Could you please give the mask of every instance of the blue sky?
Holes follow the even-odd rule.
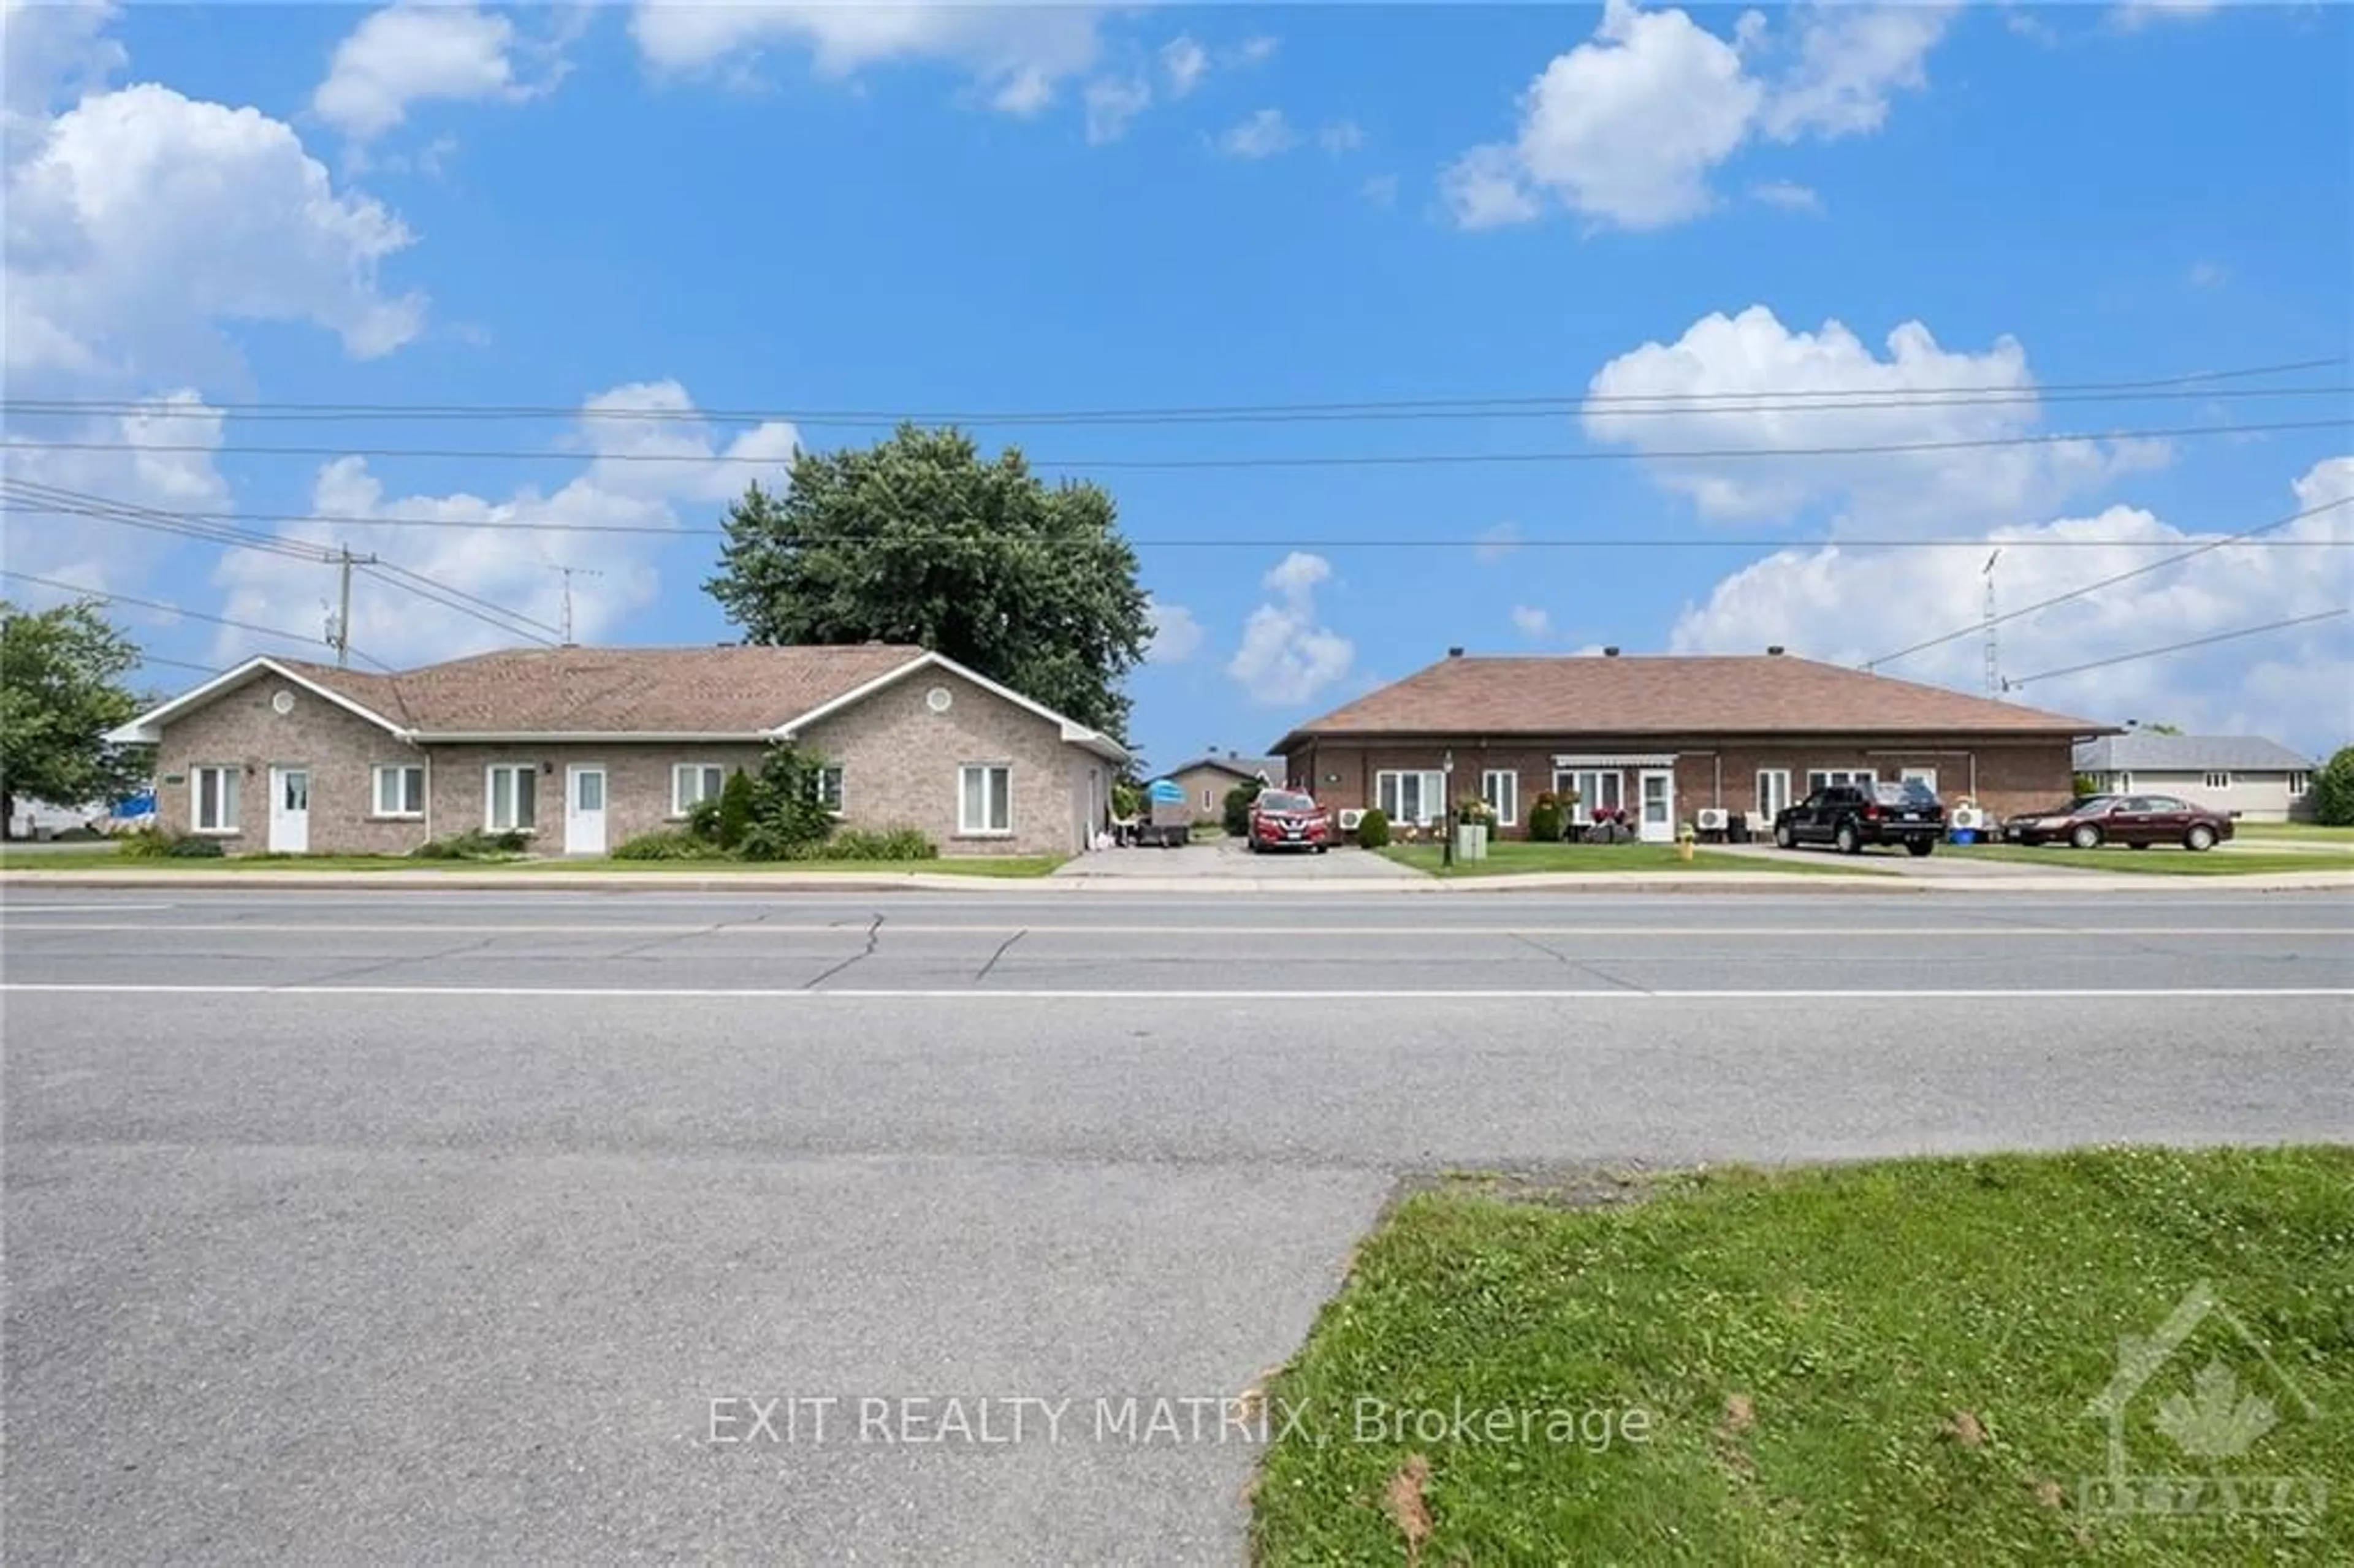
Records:
[[[347,543],[549,626],[570,565],[582,640],[675,643],[729,635],[702,587],[726,497],[792,449],[877,434],[816,417],[1488,399],[1477,417],[978,428],[1112,489],[1163,621],[1152,662],[1134,676],[1135,739],[1162,764],[1212,744],[1246,748],[1445,652],[1744,651],[1769,643],[1857,662],[1975,621],[1993,543],[1999,602],[2019,607],[2354,493],[2348,364],[2124,397],[2113,386],[2347,355],[2354,341],[2349,16],[2342,7],[132,7],[8,6],[8,396],[104,406],[8,418],[8,452],[9,475],[316,546]],[[2317,752],[2349,738],[2354,616],[2046,681],[2045,672],[2347,605],[2349,506],[2004,625],[2013,699],[2098,717],[2262,731]],[[10,569],[315,637],[334,574],[313,561],[17,507],[6,520]],[[398,665],[514,639],[364,575],[353,644]],[[301,641],[124,608],[157,657],[205,665]],[[283,419],[241,404],[546,408],[535,418]],[[1512,453],[1556,461],[1118,469],[1095,463]],[[1887,667],[1975,690],[1975,633]],[[1813,450],[2058,433],[2082,442],[1822,457]],[[584,407],[663,410],[664,420],[572,417]],[[404,446],[492,452],[473,459],[384,455]]]

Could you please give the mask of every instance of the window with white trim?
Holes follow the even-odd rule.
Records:
[[[2301,798],[2307,793],[2310,786],[2310,776],[2308,772],[2294,771],[2286,775],[2286,794],[2292,799]]]
[[[843,768],[838,764],[825,764],[817,768],[814,786],[819,802],[830,811],[839,815],[844,809]]]
[[[969,836],[1006,834],[1011,833],[1010,767],[1002,764],[967,764],[960,768],[959,821],[959,833]]]
[[[1212,810],[1217,808],[1214,788],[1205,786],[1202,791],[1201,806],[1205,810]]]
[[[2228,772],[2211,771],[2204,774],[2202,782],[2204,788],[2211,789],[2229,789],[2232,786],[2232,775]]]
[[[1498,826],[1512,826],[1517,824],[1519,777],[1517,771],[1507,769],[1483,770],[1481,787],[1481,798],[1495,814]]]
[[[1808,778],[1809,793],[1829,787],[1850,786],[1869,788],[1878,781],[1876,771],[1872,769],[1835,769],[1808,770]]]
[[[528,763],[490,765],[485,771],[485,829],[493,832],[530,831],[535,827],[537,765]]]
[[[381,818],[423,817],[426,810],[426,770],[422,764],[376,765],[373,770],[373,815]]]
[[[239,769],[227,766],[200,766],[191,769],[191,821],[195,832],[232,834],[239,830]]]
[[[1554,776],[1554,791],[1565,797],[1570,822],[1579,825],[1590,824],[1597,809],[1623,811],[1625,804],[1625,775],[1622,769],[1557,770]]]
[[[1768,823],[1791,804],[1791,774],[1787,768],[1758,769],[1755,776],[1755,815],[1759,821]]]
[[[1444,775],[1437,769],[1425,770],[1378,770],[1375,775],[1376,805],[1392,822],[1426,826],[1438,819],[1444,811]]]
[[[683,763],[673,765],[671,812],[672,817],[686,817],[698,805],[705,801],[717,801],[724,789],[726,771],[720,765]]]

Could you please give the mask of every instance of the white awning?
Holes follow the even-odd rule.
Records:
[[[1551,759],[1555,769],[1571,769],[1593,768],[1670,768],[1677,760],[1676,754],[1609,754],[1606,755],[1556,755]]]

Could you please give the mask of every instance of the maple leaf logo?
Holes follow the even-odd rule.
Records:
[[[2194,1376],[2192,1394],[2170,1394],[2156,1412],[2151,1425],[2188,1454],[2203,1458],[2235,1457],[2243,1454],[2278,1422],[2273,1402],[2253,1393],[2243,1393],[2237,1374],[2219,1361],[2211,1360]]]

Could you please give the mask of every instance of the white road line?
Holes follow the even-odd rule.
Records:
[[[554,1000],[710,1000],[1116,1001],[1593,1001],[1621,1002],[1715,1001],[1975,1000],[1979,1001],[2259,999],[2354,999],[2354,988],[1900,988],[1896,989],[1542,990],[1316,989],[1309,990],[1030,989],[1015,990],[592,987],[207,984],[69,982],[0,982],[0,992],[147,996],[526,998]]]
[[[12,917],[17,915],[64,913],[103,913],[110,914],[169,911],[178,906],[171,904],[133,904],[54,905],[35,903],[0,905],[0,916]],[[126,929],[148,929],[149,926],[135,924],[121,927]],[[5,918],[0,918],[0,925],[5,925]]]
[[[1834,927],[1797,924],[1765,927],[1511,926],[1464,924],[1442,926],[1302,926],[1047,924],[1022,921],[919,924],[885,920],[884,935],[1000,935],[1019,930],[1034,935],[1113,935],[1318,938],[1321,937],[1426,938],[1526,936],[1603,939],[1648,939],[1697,938],[1906,939],[2102,938],[2211,938],[2354,937],[2354,927],[2127,927],[2109,925],[2007,927]],[[239,935],[550,935],[589,938],[688,935],[738,936],[839,934],[864,938],[872,916],[822,923],[663,923],[367,924],[312,922],[281,924],[211,920],[187,925],[145,922],[40,922],[37,929],[79,934],[190,935],[213,938]]]

